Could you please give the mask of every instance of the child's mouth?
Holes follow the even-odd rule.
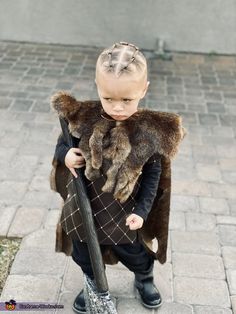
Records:
[[[127,118],[127,116],[123,115],[112,115],[112,118],[116,120],[123,120]]]

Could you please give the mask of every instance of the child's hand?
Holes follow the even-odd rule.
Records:
[[[80,149],[78,148],[71,148],[67,153],[65,157],[65,164],[74,176],[77,178],[77,176],[76,172],[74,168],[80,168],[84,166],[85,164],[85,160]]]
[[[126,221],[126,225],[128,225],[130,230],[134,230],[139,229],[142,227],[144,219],[140,216],[135,214],[131,214],[131,215],[127,217]]]

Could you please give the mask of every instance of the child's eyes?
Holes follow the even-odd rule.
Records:
[[[109,102],[112,102],[112,99],[110,98],[105,98],[103,99]]]
[[[132,99],[130,99],[124,98],[126,99],[122,99],[122,100],[124,103],[128,103],[132,101]],[[106,101],[111,103],[113,100],[110,98],[104,98],[105,101],[106,99]]]
[[[128,103],[132,100],[130,99],[123,99],[123,102]]]

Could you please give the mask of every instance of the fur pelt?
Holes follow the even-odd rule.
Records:
[[[106,174],[107,180],[103,188],[104,191],[114,192],[114,197],[124,202],[129,196],[145,162],[155,153],[161,155],[161,164],[162,170],[159,185],[155,199],[147,219],[139,231],[139,236],[149,253],[162,263],[166,261],[171,185],[171,160],[177,153],[178,147],[186,132],[181,123],[181,117],[176,114],[141,109],[128,119],[122,122],[118,122],[106,116],[99,101],[88,101],[80,102],[67,93],[60,92],[52,97],[52,106],[60,115],[68,120],[71,133],[75,136],[80,137],[80,147],[86,160],[86,176],[90,180],[100,175],[100,171]],[[69,172],[67,168],[54,159],[51,177],[51,187],[61,195],[65,201],[67,195],[66,185]],[[57,229],[56,251],[64,251],[67,255],[71,255],[72,243],[58,222]],[[109,246],[103,255],[105,263],[113,264],[118,261]],[[153,249],[153,241],[156,237],[158,244],[158,249]]]
[[[52,97],[52,107],[57,110],[58,114],[68,120],[71,133],[80,137],[80,142],[79,146],[86,161],[86,167],[85,174],[88,179],[92,181],[101,176],[101,169],[106,175],[107,179],[105,184],[102,188],[103,192],[113,192],[115,199],[117,199],[122,203],[126,201],[131,194],[144,165],[155,152],[168,158],[173,158],[177,152],[179,142],[183,137],[183,129],[181,126],[181,118],[177,115],[169,113],[153,112],[146,110],[140,110],[132,116],[127,121],[117,122],[110,118],[102,118],[103,112],[100,102],[80,102],[67,93],[59,92]]]

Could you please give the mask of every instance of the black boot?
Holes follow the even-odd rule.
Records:
[[[85,306],[84,293],[82,289],[81,291],[77,296],[75,299],[72,307],[75,313],[82,314],[86,313],[86,308]]]
[[[142,304],[146,307],[149,308],[158,308],[162,303],[162,298],[153,281],[153,273],[151,270],[149,273],[143,274],[139,273],[135,273],[135,286],[137,289],[140,295]]]

